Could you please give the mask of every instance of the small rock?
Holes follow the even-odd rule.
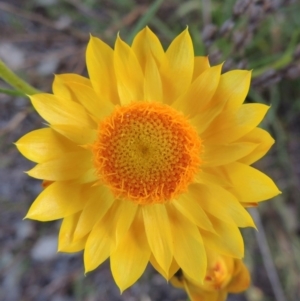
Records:
[[[58,244],[57,243],[57,237],[53,235],[49,235],[41,238],[37,241],[33,248],[31,252],[31,257],[35,260],[39,261],[50,260],[54,258],[56,256]]]
[[[0,57],[12,70],[16,70],[20,69],[23,65],[25,60],[25,57],[24,52],[19,49],[13,45],[5,42],[0,44]]]
[[[22,241],[27,238],[32,237],[34,233],[34,229],[33,224],[32,222],[28,220],[23,220],[25,221],[21,221],[16,224],[16,234],[18,238]]]
[[[55,21],[55,25],[58,30],[62,30],[70,26],[72,22],[72,20],[69,16],[65,15],[61,15],[57,21]]]
[[[39,75],[44,76],[52,74],[56,72],[59,63],[59,59],[53,56],[49,55],[49,57],[41,61],[37,68],[37,72]]]

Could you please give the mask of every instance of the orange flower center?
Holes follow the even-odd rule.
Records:
[[[165,105],[154,103],[139,102],[123,107],[117,107],[111,115],[99,124],[98,137],[93,146],[94,162],[98,176],[103,183],[109,186],[117,197],[129,199],[139,204],[160,203],[167,202],[186,190],[188,185],[192,181],[195,174],[199,170],[200,160],[201,142],[195,130],[180,113]]]
[[[207,271],[207,275],[206,275],[204,284],[207,290],[208,289],[213,291],[216,290],[220,290],[224,288],[227,285],[231,278],[231,274],[228,270],[228,268],[225,263],[222,259],[219,259],[212,268]]]

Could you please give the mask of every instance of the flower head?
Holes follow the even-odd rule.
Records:
[[[198,284],[189,279],[179,270],[169,281],[176,287],[185,289],[191,301],[225,301],[227,297],[228,293],[238,293],[242,292],[248,288],[250,284],[250,275],[248,270],[242,261],[242,260],[218,254],[210,250],[208,253],[208,263],[206,275],[202,284]]]
[[[207,263],[205,246],[222,254],[238,258],[243,257],[243,241],[238,227],[254,226],[252,219],[244,207],[251,206],[277,195],[279,191],[271,179],[249,165],[263,156],[273,144],[273,140],[267,132],[257,127],[269,108],[262,104],[243,104],[250,85],[251,72],[238,70],[221,74],[221,65],[210,67],[207,57],[195,57],[188,29],[174,39],[165,52],[158,39],[148,27],[139,32],[130,47],[117,36],[114,50],[97,38],[91,37],[87,49],[86,60],[90,79],[73,74],[56,75],[53,85],[53,94],[37,94],[30,97],[37,112],[48,122],[48,127],[31,132],[20,139],[16,144],[22,154],[38,164],[27,174],[45,182],[44,189],[32,205],[26,217],[42,221],[63,219],[59,235],[59,250],[66,252],[84,251],[84,260],[86,272],[93,270],[110,257],[111,268],[115,281],[122,290],[133,284],[141,275],[149,261],[164,276],[169,279],[180,268],[191,279],[197,282],[205,278]]]

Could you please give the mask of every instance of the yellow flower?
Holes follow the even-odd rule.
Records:
[[[250,275],[248,269],[240,259],[236,259],[227,256],[221,255],[210,250],[207,252],[208,258],[208,264],[205,278],[202,284],[196,283],[186,277],[180,269],[171,279],[170,282],[176,287],[185,289],[191,301],[225,301],[227,297],[228,293],[239,293],[247,289],[250,284]]]
[[[180,267],[192,280],[199,281],[204,278],[206,271],[206,254],[204,245],[223,254],[239,258],[243,257],[243,241],[238,227],[254,226],[252,219],[244,208],[277,195],[279,191],[271,179],[249,165],[263,156],[273,144],[273,140],[268,133],[258,127],[269,107],[262,104],[242,104],[249,89],[251,72],[238,70],[221,74],[222,65],[210,67],[207,57],[194,57],[193,45],[187,29],[176,37],[165,52],[158,39],[148,27],[137,34],[131,47],[117,37],[114,50],[97,38],[91,36],[86,56],[89,79],[73,74],[56,75],[53,85],[53,94],[39,94],[31,96],[32,103],[38,113],[48,122],[49,126],[29,133],[15,143],[22,154],[38,164],[27,173],[33,177],[44,180],[45,188],[32,205],[26,217],[42,221],[63,219],[59,235],[59,250],[66,252],[84,251],[84,260],[86,272],[93,270],[109,257],[113,276],[121,291],[131,285],[140,277],[149,261],[168,280]]]

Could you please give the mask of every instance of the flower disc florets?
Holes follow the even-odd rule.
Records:
[[[98,175],[103,182],[111,187],[112,191],[117,195],[141,204],[152,203],[162,203],[172,199],[178,194],[184,192],[198,170],[200,162],[199,156],[201,148],[201,143],[196,132],[183,116],[169,107],[156,103],[137,102],[125,107],[118,107],[107,119],[100,123],[98,133],[98,140],[93,144],[94,159]]]

